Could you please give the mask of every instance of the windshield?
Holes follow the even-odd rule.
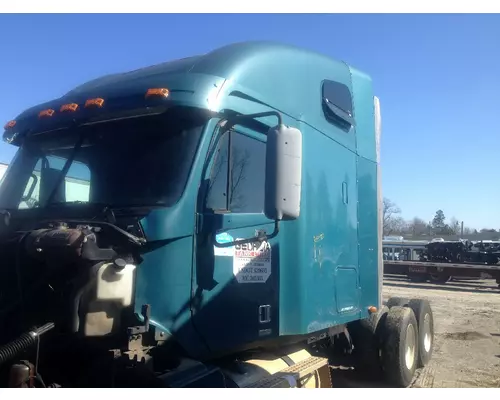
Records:
[[[208,118],[197,109],[172,109],[161,115],[119,120],[72,130],[66,130],[36,135],[27,138],[17,153],[0,186],[0,209],[22,209],[69,203],[96,203],[119,207],[159,205],[169,206],[175,203],[183,193],[204,125]],[[81,137],[84,141],[78,146]]]

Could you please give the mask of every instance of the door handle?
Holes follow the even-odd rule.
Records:
[[[271,320],[271,306],[269,305],[262,305],[260,306],[259,307],[259,323],[263,324],[265,323],[269,323]]]

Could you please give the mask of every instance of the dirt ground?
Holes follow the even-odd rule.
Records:
[[[500,388],[500,290],[494,280],[454,281],[441,285],[423,283],[412,283],[402,277],[392,276],[384,278],[384,302],[391,297],[425,298],[430,301],[434,316],[435,332],[434,350],[431,361],[425,368],[418,370],[411,388]],[[384,383],[362,378],[351,368],[343,366],[339,363],[332,367],[331,374],[334,387],[354,388],[387,387]]]
[[[426,387],[455,388],[500,387],[500,290],[494,280],[468,281],[453,281],[443,285],[412,283],[403,278],[393,276],[384,280],[384,300],[394,296],[427,298],[430,302],[434,313],[435,335],[434,351],[431,362],[424,368],[418,371],[413,387]]]

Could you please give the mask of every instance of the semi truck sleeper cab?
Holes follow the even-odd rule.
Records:
[[[417,299],[402,301],[388,308],[381,301],[383,267],[380,213],[380,107],[369,76],[342,62],[303,49],[272,43],[253,42],[232,44],[204,54],[125,73],[106,76],[81,85],[57,99],[26,110],[5,126],[4,141],[19,148],[0,185],[2,275],[0,279],[0,367],[5,386],[43,387],[51,383],[64,386],[135,386],[188,387],[197,386],[272,387],[292,384],[279,377],[285,372],[294,376],[297,388],[305,385],[312,376],[316,386],[331,387],[327,353],[338,346],[357,358],[357,368],[382,374],[396,386],[408,386],[416,369],[426,364],[433,349],[422,344],[433,335],[432,313],[428,302]],[[33,352],[34,337],[40,338],[40,353]],[[65,366],[69,356],[80,373]]]

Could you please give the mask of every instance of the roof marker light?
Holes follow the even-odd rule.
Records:
[[[39,118],[48,117],[52,117],[54,115],[55,111],[52,109],[47,109],[39,112],[38,116]]]
[[[15,126],[17,122],[14,120],[12,120],[8,122],[4,127],[5,130],[10,129],[11,129]]]
[[[169,90],[165,88],[151,88],[147,90],[145,97],[147,98],[155,96],[160,97],[165,97],[165,98],[169,96]]]
[[[60,111],[61,112],[74,112],[78,109],[79,105],[75,103],[71,103],[69,104],[65,104],[61,106]]]
[[[94,107],[100,108],[103,107],[104,103],[104,99],[100,98],[96,98],[92,99],[88,99],[85,103],[85,108]]]

